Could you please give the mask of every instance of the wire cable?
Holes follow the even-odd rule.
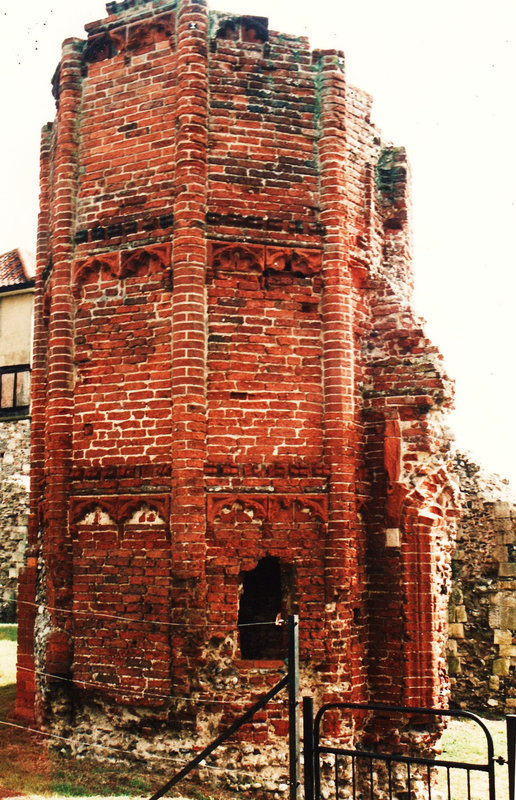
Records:
[[[137,690],[122,687],[110,684],[88,681],[78,678],[72,678],[47,672],[33,668],[18,666],[18,670],[24,672],[70,683],[80,688],[83,686],[112,691],[125,695],[127,694],[143,700],[148,699],[161,699],[173,702],[186,702],[195,703],[201,705],[223,705],[235,707],[237,701],[195,698],[175,695],[167,695],[151,692],[141,692]],[[279,701],[284,705],[287,701]]]
[[[150,625],[159,625],[171,627],[183,627],[203,629],[226,630],[235,631],[235,626],[227,624],[214,624],[209,622],[199,623],[174,622],[148,619],[140,619],[132,617],[110,614],[106,612],[96,612],[91,610],[71,609],[46,605],[46,604],[29,601],[19,600],[12,600],[8,602],[40,609],[45,609],[52,612],[114,620],[132,623],[138,623]],[[278,617],[274,620],[246,623],[237,623],[237,628],[243,628],[263,626],[281,626],[285,624],[284,620]]]

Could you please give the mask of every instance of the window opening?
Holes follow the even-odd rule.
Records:
[[[261,559],[254,570],[242,572],[242,585],[238,621],[240,627],[240,649],[242,659],[284,659],[286,655],[286,632],[284,626],[262,625],[256,623],[274,622],[279,617],[283,617],[288,613],[291,585],[290,575],[282,569],[278,558],[268,556]]]
[[[29,414],[30,398],[30,365],[26,364],[0,368],[0,416],[5,415],[12,415],[23,416]]]

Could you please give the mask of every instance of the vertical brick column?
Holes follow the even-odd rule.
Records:
[[[176,663],[173,668],[177,681],[187,680],[189,660],[195,652],[195,633],[204,619],[205,525],[204,475],[206,422],[205,353],[206,349],[205,306],[207,156],[208,84],[208,63],[207,50],[208,18],[205,0],[180,0],[177,17],[177,97],[175,179],[173,270],[174,280],[173,311],[172,394],[173,403],[172,492],[171,528],[173,555],[174,604],[178,616],[173,618],[186,626],[173,630],[176,642],[175,652],[182,653],[182,664]]]
[[[73,302],[71,291],[71,264],[73,256],[73,227],[75,198],[77,189],[78,149],[78,122],[81,98],[81,44],[79,40],[69,39],[64,42],[58,82],[58,106],[54,157],[52,237],[52,261],[50,317],[48,339],[48,377],[46,438],[47,456],[46,467],[44,552],[46,567],[46,602],[51,609],[67,609],[71,601],[72,552],[68,529],[68,499],[71,461],[73,394]],[[71,615],[57,610],[50,611],[54,629],[47,643],[47,671],[66,671],[69,656],[63,631],[69,631],[72,624]]]
[[[46,344],[44,326],[44,271],[49,262],[48,238],[49,234],[49,184],[52,125],[42,130],[40,153],[40,211],[38,221],[38,244],[34,304],[33,345],[31,393],[31,464],[30,513],[25,567],[19,577],[18,600],[18,633],[16,715],[31,720],[34,714],[35,686],[34,665],[34,633],[38,545],[38,532],[40,524],[40,511],[44,486],[46,387]]]
[[[353,673],[362,669],[361,664],[353,660],[352,604],[358,580],[355,501],[355,465],[358,458],[353,445],[354,433],[354,362],[352,284],[348,266],[349,246],[347,225],[348,205],[346,190],[346,88],[342,54],[335,51],[324,51],[319,54],[321,116],[319,145],[321,221],[325,229],[323,244],[323,268],[324,288],[322,312],[323,335],[325,459],[330,472],[329,520],[326,547],[326,603],[332,618],[328,625],[329,637],[339,640],[328,644],[330,671],[337,674],[342,689],[349,682],[352,686],[362,682]]]

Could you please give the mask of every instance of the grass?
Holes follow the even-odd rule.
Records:
[[[0,641],[6,640],[4,641],[16,642],[17,638],[17,624],[0,624]]]
[[[442,757],[446,759],[474,763],[486,763],[487,757],[486,738],[481,728],[471,720],[452,720],[443,736],[442,743],[443,752]],[[506,731],[505,720],[483,719],[493,738],[495,757],[507,758]],[[480,773],[472,773],[471,784],[471,800],[485,800],[488,796],[488,784],[487,775]],[[508,789],[507,766],[496,765],[495,770],[496,792],[496,800],[508,800],[509,796]],[[459,776],[452,776],[452,800],[467,800],[468,794],[465,780],[460,780]],[[441,776],[440,789],[444,789],[444,782]]]

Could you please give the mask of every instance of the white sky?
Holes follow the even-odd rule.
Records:
[[[428,320],[427,332],[444,354],[449,372],[456,380],[456,411],[450,421],[460,446],[469,449],[484,466],[510,479],[516,489],[516,427],[513,411],[516,400],[516,372],[513,361],[516,295],[516,161],[513,154],[516,119],[516,3],[512,0],[313,0],[211,0],[211,8],[269,17],[271,29],[310,36],[312,47],[337,47],[346,53],[348,80],[374,96],[374,120],[386,138],[407,148],[413,172],[414,230],[417,310]],[[55,116],[49,81],[60,56],[61,40],[70,36],[84,36],[83,25],[106,15],[102,0],[0,0],[0,106],[2,110],[0,160],[0,254],[18,246],[35,250],[40,126]]]

